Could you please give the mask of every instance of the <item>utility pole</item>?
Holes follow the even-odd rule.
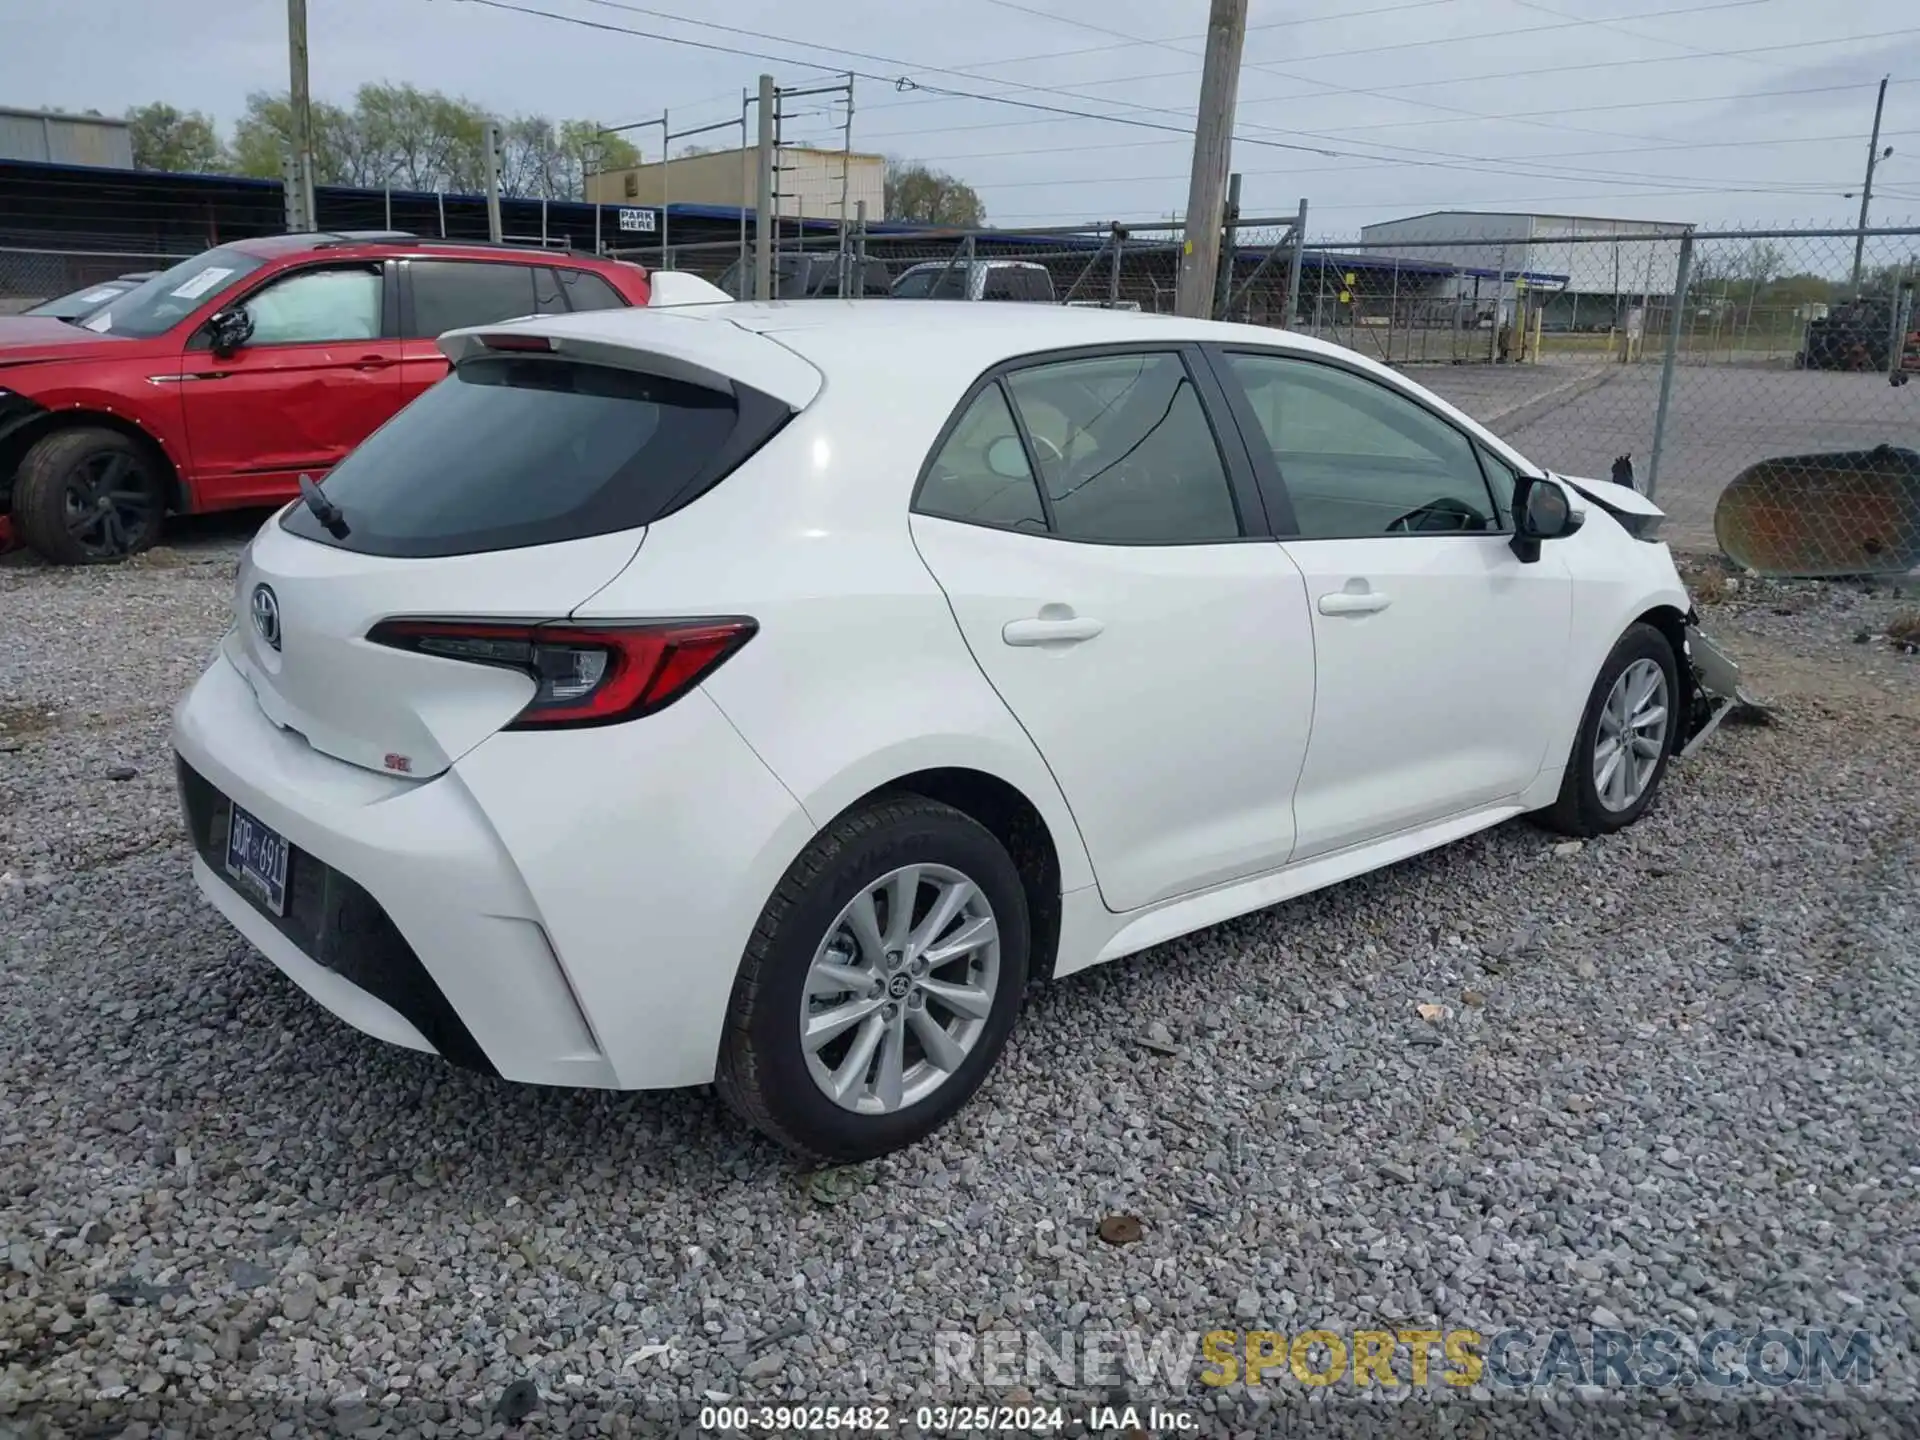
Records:
[[[1224,190],[1227,181],[1238,79],[1247,19],[1248,0],[1211,0],[1185,223],[1185,235],[1176,287],[1176,313],[1193,318],[1206,318],[1211,314],[1219,254]]]
[[[290,119],[294,166],[302,220],[306,228],[317,229],[312,128],[310,97],[306,0],[288,0],[288,37],[290,80]]]
[[[1860,288],[1866,232],[1874,171],[1879,160],[1891,155],[1891,147],[1881,156],[1879,143],[1884,103],[1889,77],[1883,76],[1879,86],[1863,184],[1857,236],[1851,278],[1851,286],[1857,298]]]
[[[483,130],[483,140],[489,239],[497,244],[503,240],[500,196],[499,131],[495,122],[487,121]]]
[[[775,151],[775,84],[772,75],[764,74],[759,77],[754,267],[754,299],[769,300],[773,298],[772,239]]]

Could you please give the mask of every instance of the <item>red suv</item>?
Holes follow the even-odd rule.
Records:
[[[434,340],[446,330],[521,316],[648,304],[649,272],[635,264],[537,248],[420,240],[394,231],[282,236],[233,242],[181,262],[78,319],[0,317],[0,549],[9,513],[14,537],[58,564],[118,560],[156,542],[166,514],[273,505],[296,496],[301,473],[318,477],[449,369]]]

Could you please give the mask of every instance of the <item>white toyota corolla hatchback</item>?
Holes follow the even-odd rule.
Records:
[[[200,889],[248,939],[320,1003],[371,1035],[518,1081],[621,1089],[715,1083],[741,1115],[796,1151],[843,1160],[923,1137],[969,1099],[1006,1043],[1029,982],[1114,959],[1530,813],[1574,835],[1626,826],[1653,800],[1669,757],[1717,715],[1690,608],[1650,503],[1630,487],[1549,475],[1444,401],[1356,353],[1267,329],[1060,306],[819,301],[544,316],[443,337],[455,370],[258,532],[239,564],[231,632],[175,717],[178,772]]]

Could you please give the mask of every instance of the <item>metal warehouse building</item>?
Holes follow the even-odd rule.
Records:
[[[129,122],[118,118],[0,107],[0,159],[130,169],[134,166]]]
[[[1545,329],[1605,329],[1630,310],[1667,301],[1676,289],[1681,237],[1691,226],[1682,223],[1613,218],[1462,211],[1437,211],[1363,227],[1363,244],[1371,253],[1497,275],[1549,275],[1562,278],[1545,304]]]

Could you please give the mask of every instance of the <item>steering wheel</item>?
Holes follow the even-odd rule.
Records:
[[[1049,438],[1036,432],[1029,431],[1030,438],[1037,449],[1041,450],[1043,458],[1055,463],[1063,463],[1065,459],[1064,451],[1058,444]]]
[[[1453,532],[1485,530],[1487,518],[1468,504],[1451,496],[1442,496],[1396,518],[1385,527],[1388,533]]]

